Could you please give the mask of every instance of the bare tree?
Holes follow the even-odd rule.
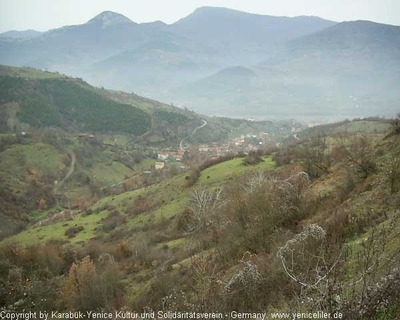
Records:
[[[328,172],[329,168],[331,164],[330,154],[325,135],[319,135],[311,140],[307,145],[302,147],[301,151],[301,155],[303,159],[303,163],[305,170],[311,178],[317,178]]]
[[[342,139],[340,144],[343,152],[347,160],[349,165],[357,176],[364,179],[371,173],[375,170],[375,164],[373,160],[373,147],[370,139],[365,135],[355,135],[346,140]]]
[[[224,204],[227,202],[223,195],[222,189],[218,189],[214,191],[210,191],[204,186],[198,189],[197,189],[191,193],[191,197],[190,202],[188,208],[192,215],[192,219],[186,227],[186,233],[194,233],[203,230],[207,228],[209,229],[216,225],[219,225],[220,221],[219,216],[219,212]]]

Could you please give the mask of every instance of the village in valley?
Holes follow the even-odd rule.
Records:
[[[206,162],[218,162],[224,158],[241,154],[246,156],[249,152],[270,151],[279,148],[283,131],[298,140],[297,134],[305,126],[293,121],[293,122],[269,126],[267,125],[256,128],[244,128],[232,126],[228,137],[210,142],[204,142],[202,129],[206,124],[195,130],[195,134],[183,137],[179,140],[171,141],[169,145],[151,144],[144,146],[137,142],[138,137],[109,134],[100,134],[92,132],[79,132],[75,138],[79,145],[86,153],[95,150],[103,150],[102,157],[107,157],[109,166],[122,164],[130,173],[126,172],[122,180],[114,181],[102,189],[111,192],[111,190],[118,191],[125,185],[127,190],[158,181],[163,178],[185,172]],[[100,174],[94,174],[89,177],[93,182],[98,180]]]
[[[265,150],[266,148],[275,147],[280,144],[275,142],[269,137],[268,133],[263,132],[259,132],[258,136],[250,133],[242,134],[238,137],[227,140],[229,141],[214,142],[206,144],[194,144],[188,147],[187,146],[176,149],[164,149],[157,152],[157,158],[158,160],[155,164],[155,169],[158,170],[164,169],[166,162],[180,162],[183,164],[179,167],[185,170],[185,164],[195,152],[203,160],[217,160],[224,155],[241,153],[246,154],[251,151]],[[297,129],[293,128],[293,132],[297,132]]]

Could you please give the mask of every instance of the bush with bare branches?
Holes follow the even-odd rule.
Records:
[[[186,225],[183,227],[186,234],[191,234],[206,230],[210,230],[221,223],[220,218],[220,213],[221,209],[226,202],[226,201],[221,188],[214,191],[210,191],[204,186],[191,192],[189,205],[186,212],[190,215],[186,217]]]
[[[332,313],[340,312],[350,319],[394,319],[387,316],[391,306],[395,307],[399,300],[400,284],[400,270],[398,266],[400,259],[400,251],[389,249],[390,239],[399,235],[396,229],[398,213],[387,225],[373,228],[368,237],[355,249],[347,245],[337,246],[336,250],[332,251],[332,243],[325,230],[318,225],[314,224],[309,225],[300,233],[295,236],[277,251],[277,257],[280,262],[284,273],[294,282],[297,292],[297,303],[310,310],[319,310]],[[351,261],[352,267],[348,266]]]

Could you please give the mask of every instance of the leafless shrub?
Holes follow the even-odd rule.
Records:
[[[200,252],[190,258],[190,264],[192,272],[193,283],[193,287],[197,302],[197,303],[209,308],[210,309],[216,309],[215,303],[218,298],[219,288],[222,283],[221,278],[220,271],[217,266],[214,255],[204,252]]]
[[[249,261],[243,261],[244,267],[234,274],[224,286],[223,289],[223,295],[227,297],[239,293],[248,292],[250,291],[254,293],[257,289],[258,285],[262,282],[262,276],[259,271],[256,265]]]
[[[332,269],[336,264],[329,268],[327,268],[323,250],[323,241],[326,236],[325,230],[316,224],[311,224],[306,227],[305,230],[298,234],[283,246],[279,248],[277,255],[281,262],[285,273],[294,281],[304,287],[309,288],[317,288],[321,281],[327,278]],[[308,247],[312,247],[313,245],[316,252],[315,254],[310,252]],[[301,260],[302,268],[298,269],[299,259]],[[304,268],[304,263],[307,263],[308,267]]]
[[[172,290],[172,293],[166,296],[161,299],[161,310],[164,310],[164,312],[169,311],[179,311],[179,310],[187,312],[192,312],[199,311],[198,306],[189,302],[189,298],[187,294],[183,291]]]
[[[244,184],[244,188],[246,192],[251,192],[255,190],[256,188],[260,187],[266,183],[268,178],[268,177],[265,171],[259,170],[256,173],[247,178],[247,179]]]
[[[222,207],[226,202],[226,200],[223,195],[222,189],[218,189],[214,191],[209,191],[204,187],[199,188],[191,193],[190,200],[188,207],[189,212],[191,213],[191,217],[187,224],[185,228],[186,234],[195,233],[205,229],[209,230],[220,223],[219,218],[219,213]]]
[[[399,249],[389,251],[388,246],[391,237],[399,237],[396,228],[397,215],[388,224],[372,229],[368,237],[362,240],[357,251],[348,246],[343,246],[335,251],[330,250],[332,244],[325,231],[318,225],[310,225],[302,232],[294,237],[278,250],[277,257],[281,264],[284,272],[297,286],[298,301],[303,305],[328,312],[341,312],[351,319],[376,319],[377,315],[382,315],[388,307],[398,301],[400,286],[400,271],[398,267],[400,255]],[[346,272],[346,261],[352,261],[352,273]]]
[[[253,176],[243,183],[232,184],[228,196],[230,200],[226,205],[224,212],[224,219],[227,223],[218,249],[222,258],[227,257],[235,259],[247,251],[252,253],[269,252],[274,245],[274,240],[281,229],[296,230],[298,223],[307,213],[305,193],[310,183],[307,173],[301,172],[293,175],[285,179],[280,178],[275,175],[268,175],[268,177],[261,173],[257,173]]]
[[[246,252],[240,261],[240,268],[226,281],[222,285],[220,294],[222,299],[223,304],[226,310],[248,310],[248,308],[254,310],[259,308],[260,300],[265,279],[265,278],[260,271],[258,266],[254,263],[255,255]]]

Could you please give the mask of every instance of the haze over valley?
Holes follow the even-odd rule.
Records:
[[[317,17],[303,16],[291,18],[251,14],[230,9],[202,6],[189,15],[172,24],[168,25],[160,21],[139,24],[118,13],[108,11],[100,14],[82,25],[68,26],[42,33],[22,32],[5,33],[0,36],[0,63],[17,66],[28,66],[80,77],[96,86],[131,92],[210,115],[263,119],[294,118],[336,120],[348,118],[372,116],[392,116],[397,112],[399,95],[400,27],[365,21],[334,22]]]

